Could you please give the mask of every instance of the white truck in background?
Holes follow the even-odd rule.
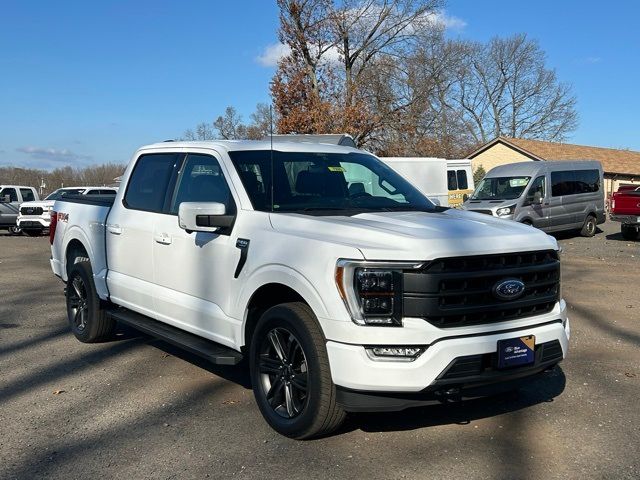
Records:
[[[570,332],[566,303],[561,298],[559,249],[555,239],[530,227],[484,215],[436,206],[399,174],[371,154],[344,146],[294,142],[217,141],[160,143],[138,149],[128,167],[115,197],[67,196],[55,201],[50,231],[52,271],[66,283],[66,313],[73,333],[82,343],[109,339],[121,321],[219,364],[236,364],[247,356],[256,403],[267,422],[280,434],[299,439],[328,433],[339,426],[347,412],[399,410],[413,406],[471,398],[529,383],[567,356]]]
[[[49,228],[51,221],[51,211],[56,200],[66,195],[115,195],[118,188],[108,187],[92,187],[82,186],[80,187],[65,187],[55,190],[42,200],[27,201],[20,205],[19,212],[16,223],[19,230],[30,236],[37,236],[42,235],[45,230]]]

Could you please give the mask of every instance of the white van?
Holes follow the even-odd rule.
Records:
[[[447,186],[447,160],[440,158],[416,157],[379,157],[383,162],[392,168],[422,192],[426,196],[441,206],[449,206],[450,195]]]
[[[465,200],[473,193],[475,187],[471,163],[471,159],[452,159],[446,160],[447,174],[448,202],[450,207],[460,208]]]

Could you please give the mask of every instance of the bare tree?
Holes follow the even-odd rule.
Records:
[[[504,39],[494,38],[486,45],[468,44],[466,64],[459,72],[459,87],[456,100],[465,113],[471,133],[480,143],[500,135],[561,141],[577,126],[576,100],[569,85],[559,82],[555,71],[545,68],[546,57],[537,42],[528,39],[524,33]]]

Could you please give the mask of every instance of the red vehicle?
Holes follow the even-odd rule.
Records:
[[[640,187],[636,186],[630,186],[626,185],[620,187],[612,196],[611,204],[610,219],[614,221],[618,221],[622,223],[621,228],[621,232],[624,238],[628,240],[638,239],[640,236]]]

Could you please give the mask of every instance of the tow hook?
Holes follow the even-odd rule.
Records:
[[[442,403],[449,403],[460,402],[462,399],[462,393],[460,387],[450,387],[452,388],[438,390],[434,393]]]

